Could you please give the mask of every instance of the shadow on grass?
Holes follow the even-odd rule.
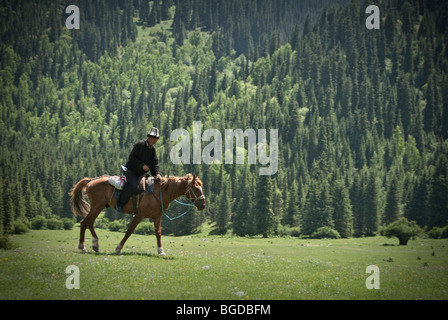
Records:
[[[162,259],[167,260],[173,260],[176,258],[172,256],[162,256],[158,254],[146,252],[122,252],[119,254],[114,253],[116,252],[96,252],[92,250],[90,250],[85,253],[82,252],[78,250],[74,251],[79,254],[82,254],[98,256],[138,256],[145,257]]]

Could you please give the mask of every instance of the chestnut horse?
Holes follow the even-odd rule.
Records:
[[[142,195],[142,197],[137,208],[134,213],[135,215],[124,237],[116,248],[115,252],[119,254],[125,243],[141,220],[145,218],[149,218],[153,219],[159,255],[165,255],[161,241],[161,226],[162,204],[165,210],[172,201],[184,194],[188,199],[194,203],[198,210],[203,210],[205,207],[205,197],[202,190],[202,181],[195,175],[188,174],[186,177],[176,177],[162,178],[163,181],[155,183],[155,194],[158,195],[162,194],[162,200],[151,193]],[[84,178],[78,181],[70,193],[71,198],[70,200],[72,211],[77,215],[83,217],[81,223],[79,244],[78,248],[83,252],[87,252],[85,245],[85,233],[87,226],[92,234],[92,247],[94,251],[98,252],[99,247],[98,243],[99,239],[94,229],[94,221],[102,210],[107,206],[115,208],[117,199],[113,197],[114,187],[108,183],[109,175],[95,178]],[[129,214],[133,213],[133,204],[131,199],[123,208],[123,212]],[[89,199],[90,205],[86,200],[83,193],[84,189]]]

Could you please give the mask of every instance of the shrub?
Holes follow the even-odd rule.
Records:
[[[442,232],[440,238],[444,239],[448,238],[448,225],[442,228]]]
[[[325,227],[327,226],[319,228],[314,232],[312,233],[311,238],[319,239],[326,238],[337,239],[341,238],[339,232],[329,227]]]
[[[95,221],[95,227],[101,229],[109,229],[110,221],[108,218],[104,217],[100,218],[97,218]]]
[[[154,226],[152,223],[148,222],[141,222],[136,228],[134,232],[134,233],[144,235],[153,235],[155,232]]]
[[[63,217],[61,221],[62,223],[62,228],[65,230],[71,230],[73,228],[74,224],[74,220],[66,217],[64,219]]]
[[[22,221],[19,220],[14,222],[14,233],[17,234],[22,234],[28,231],[29,229],[27,225]]]
[[[280,225],[278,229],[278,235],[283,237],[287,236],[294,237],[298,237],[302,234],[301,233],[300,227],[292,227]]]
[[[428,233],[429,238],[436,239],[441,239],[448,238],[448,225],[444,227],[435,227],[431,229]]]
[[[38,215],[38,216],[33,217],[30,222],[31,224],[31,228],[35,230],[45,229],[47,224],[47,220],[45,217],[41,216]]]
[[[6,249],[4,250],[12,249],[13,247],[13,245],[8,235],[0,233],[0,249]]]
[[[123,228],[123,222],[120,220],[116,220],[112,222],[109,225],[109,231],[121,231]]]
[[[62,229],[63,223],[62,221],[56,218],[51,218],[47,220],[47,228],[51,230],[58,230]]]
[[[428,233],[428,237],[434,239],[440,239],[442,234],[442,228],[438,227],[433,227]]]
[[[301,233],[300,227],[291,227],[289,231],[290,236],[295,237],[300,237]]]
[[[386,226],[384,230],[383,229],[383,234],[387,237],[397,237],[399,240],[399,245],[407,245],[408,240],[415,237],[421,233],[421,229],[415,221],[409,221],[403,217],[393,222]]]

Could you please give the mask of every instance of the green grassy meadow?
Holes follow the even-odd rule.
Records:
[[[100,252],[81,254],[77,247],[79,227],[70,231],[36,230],[11,237],[17,248],[10,250],[0,250],[0,299],[217,299],[221,300],[284,299],[448,299],[448,240],[417,239],[409,242],[407,246],[397,246],[398,240],[381,237],[326,240],[313,240],[290,238],[251,239],[247,238],[200,236],[170,237],[165,235],[162,239],[167,257],[157,256],[155,236],[132,235],[120,255],[114,255],[114,249],[124,234],[97,229],[100,240]],[[80,271],[80,289],[66,289],[66,267],[75,264]],[[380,271],[380,289],[366,289],[366,280],[370,275],[365,272],[368,265],[377,265]],[[89,235],[87,245],[91,247],[91,239]]]

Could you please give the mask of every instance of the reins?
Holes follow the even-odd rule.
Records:
[[[192,202],[193,203],[184,203],[179,201],[175,199],[175,202],[184,206],[188,206],[191,208],[189,208],[183,213],[177,216],[172,218],[168,216],[164,209],[163,202],[162,192],[162,188],[160,185],[160,200],[162,211],[165,217],[172,221],[182,217],[188,213],[196,205]],[[197,197],[195,193],[192,191],[190,183],[189,182],[187,191],[185,193],[186,196],[188,192],[191,192],[195,198],[195,202],[198,200],[205,199],[204,195]]]

